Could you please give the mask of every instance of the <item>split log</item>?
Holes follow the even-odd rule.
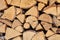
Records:
[[[16,7],[12,6],[11,7],[4,11],[4,13],[1,18],[11,20],[11,21],[14,20],[15,16],[15,8]]]
[[[24,9],[27,9],[33,6],[37,3],[36,0],[21,0],[20,7]]]
[[[5,0],[0,0],[0,4],[1,2],[0,6],[0,10],[3,10],[7,8],[7,4],[6,4]]]
[[[37,34],[35,34],[32,38],[32,40],[45,40],[45,36],[43,32],[37,32]]]
[[[34,6],[28,10],[25,14],[26,15],[30,15],[38,17],[39,15],[37,14],[39,14],[38,10],[36,6]]]
[[[51,16],[50,16],[47,14],[43,14],[39,16],[38,19],[39,20],[47,22],[52,23],[52,19]]]
[[[22,25],[21,21],[20,23],[19,20],[15,19],[13,22],[11,27],[13,28],[17,28],[15,27]]]
[[[10,4],[12,0],[6,0],[7,4]]]
[[[41,25],[42,24],[38,24],[35,30],[39,30],[43,29]]]
[[[8,28],[7,26],[5,38],[7,40],[13,38],[17,36],[18,36],[23,34],[11,28]]]
[[[23,33],[23,40],[31,40],[32,38],[36,33],[37,32],[31,31],[27,31]]]
[[[25,15],[24,14],[21,14],[17,15],[17,17],[21,23],[24,23],[25,17]]]
[[[6,29],[6,24],[4,24],[0,26],[0,33],[5,33]]]
[[[23,32],[24,30],[22,26],[18,26],[14,29],[19,32]]]
[[[45,6],[46,5],[42,3],[38,3],[38,10],[41,11]]]
[[[5,20],[0,18],[0,22],[1,22],[11,27],[12,24],[9,20]]]
[[[59,3],[60,3],[60,0],[55,0]]]
[[[56,33],[52,32],[54,31],[48,30],[46,34],[46,38],[47,37],[51,36]]]
[[[46,22],[41,22],[41,23],[43,26],[45,30],[49,30],[52,26],[53,25]]]

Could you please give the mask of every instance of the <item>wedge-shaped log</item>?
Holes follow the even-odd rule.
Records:
[[[4,13],[1,18],[11,20],[11,21],[14,20],[16,14],[15,13],[15,8],[16,7],[12,6],[11,7],[4,11]]]
[[[7,26],[6,32],[5,39],[7,39],[7,40],[11,38],[13,38],[17,36],[21,35],[23,34],[11,28],[8,28]]]
[[[38,10],[36,6],[34,6],[28,10],[25,14],[26,15],[30,15],[38,17],[39,14]]]
[[[47,22],[52,23],[52,19],[51,16],[50,16],[47,14],[43,14],[39,16],[38,19],[39,20]]]
[[[31,40],[32,38],[36,33],[37,32],[31,31],[27,31],[23,33],[23,40]]]
[[[49,30],[52,26],[52,24],[45,22],[41,22],[41,23],[43,26],[45,30]]]
[[[6,4],[5,0],[0,0],[0,10],[3,10],[7,8],[7,4]]]

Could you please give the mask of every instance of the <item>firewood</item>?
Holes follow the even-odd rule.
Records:
[[[16,8],[16,15],[21,14],[22,13],[22,9],[20,8]]]
[[[1,2],[0,6],[0,10],[3,10],[7,8],[7,4],[6,4],[5,0],[0,0],[0,4]]]
[[[21,0],[12,0],[10,4],[16,6],[20,7],[20,4]]]
[[[44,6],[45,8],[45,4],[41,3],[38,3],[38,9],[40,12],[43,8]]]
[[[53,25],[46,22],[44,22],[42,21],[41,23],[43,26],[45,30],[49,30],[52,26]]]
[[[39,30],[43,29],[41,25],[42,24],[38,24],[36,28],[36,30]]]
[[[35,34],[32,38],[32,40],[45,40],[45,36],[43,32],[37,32],[37,34]]]
[[[5,33],[6,29],[6,24],[4,24],[0,26],[0,33]]]
[[[10,4],[12,0],[6,0],[7,4]]]
[[[46,34],[46,37],[52,36],[54,33],[53,31],[49,30],[48,30]]]
[[[55,28],[51,28],[54,33],[58,32],[57,31],[57,28],[53,27]]]
[[[17,36],[22,35],[23,34],[11,28],[7,27],[6,32],[5,39],[7,39],[7,40],[11,38],[13,38]]]
[[[19,36],[13,39],[11,40],[21,40],[23,39]]]
[[[53,20],[53,22],[57,27],[60,26],[60,22],[54,15]]]
[[[0,18],[0,22],[4,23],[9,26],[11,27],[12,23],[8,20],[5,20]]]
[[[46,4],[48,3],[48,0],[36,0],[39,2]]]
[[[57,16],[57,19],[60,20],[60,16]]]
[[[56,34],[48,38],[48,40],[60,40],[60,35]]]
[[[37,32],[31,31],[27,31],[23,33],[23,40],[31,40],[32,38],[36,33]]]
[[[22,25],[21,21],[20,23],[19,20],[15,19],[13,22],[11,27],[13,28],[17,28],[15,27]]]
[[[22,26],[18,26],[14,29],[19,32],[23,32],[24,30]]]
[[[4,13],[1,18],[11,20],[11,21],[14,20],[15,16],[15,8],[16,7],[12,6],[11,7],[4,11]]]
[[[25,29],[29,29],[30,28],[30,24],[28,23],[24,23],[24,27]]]
[[[45,8],[43,11],[47,14],[51,14],[57,16],[58,14],[57,13],[56,6],[52,6]]]
[[[26,22],[30,23],[30,25],[31,25],[33,29],[37,26],[38,22],[36,17],[32,16],[30,16],[26,18]]]
[[[43,14],[39,16],[38,19],[39,20],[47,22],[52,23],[52,19],[51,16],[50,16],[46,14]]]
[[[26,15],[30,15],[38,17],[38,13],[39,14],[38,10],[36,6],[34,6],[28,10],[25,14]]]
[[[1,11],[0,13],[0,17],[1,17],[3,13]]]
[[[20,14],[16,16],[18,17],[16,18],[18,18],[20,22],[24,23],[25,17],[25,15],[24,14]]]
[[[36,0],[21,0],[20,7],[24,9],[27,9],[33,6],[37,3]]]

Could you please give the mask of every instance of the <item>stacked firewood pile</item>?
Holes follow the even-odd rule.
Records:
[[[60,40],[60,0],[0,0],[0,40]]]

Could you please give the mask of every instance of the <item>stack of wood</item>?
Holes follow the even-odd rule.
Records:
[[[0,40],[60,40],[60,0],[0,0]]]

